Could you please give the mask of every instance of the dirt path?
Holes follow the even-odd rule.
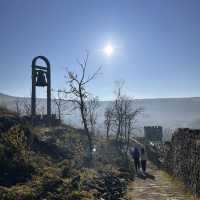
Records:
[[[136,180],[133,182],[129,184],[128,193],[128,199],[131,200],[194,200],[194,199],[189,192],[188,193],[183,185],[183,184],[176,180],[174,180],[166,173],[157,169],[154,165],[150,165],[150,169],[148,171],[146,178],[145,177],[141,175],[137,175]]]

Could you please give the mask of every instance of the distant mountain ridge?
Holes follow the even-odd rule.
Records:
[[[142,127],[146,125],[160,125],[164,127],[170,128],[187,127],[196,129],[200,128],[200,97],[186,97],[184,98],[166,98],[144,99],[135,99],[133,105],[135,107],[140,107],[144,109],[144,112],[139,116],[137,126]],[[6,104],[8,108],[15,109],[15,105],[14,103],[17,99],[22,101],[25,100],[30,100],[30,98],[16,97],[0,93],[0,104]],[[104,110],[112,101],[100,101],[100,107],[98,111],[98,115],[100,127],[102,127],[104,119]],[[80,117],[78,116],[78,112],[74,112],[71,116],[66,116],[65,120],[73,124],[80,125]],[[44,99],[38,99],[38,102],[44,104],[46,100]]]

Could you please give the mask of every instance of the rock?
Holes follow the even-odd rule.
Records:
[[[86,181],[84,184],[84,188],[91,191],[91,190],[95,190],[96,192],[96,198],[99,199],[112,200],[117,200],[121,198],[122,198],[126,191],[127,182],[123,179],[120,178],[112,172],[103,172],[105,173],[100,173],[99,172],[98,177],[91,181]]]

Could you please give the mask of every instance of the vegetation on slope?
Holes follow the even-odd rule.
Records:
[[[128,179],[134,176],[133,167],[128,167],[133,163],[127,162],[127,158],[118,150],[117,145],[113,139],[107,140],[100,138],[95,138],[95,145],[96,151],[94,152],[92,165],[88,166],[87,157],[87,139],[83,132],[68,126],[52,127],[34,127],[18,123],[17,125],[12,125],[8,130],[0,132],[0,197],[1,200],[29,200],[40,199],[53,200],[57,199],[62,200],[95,199],[120,199],[125,193]]]

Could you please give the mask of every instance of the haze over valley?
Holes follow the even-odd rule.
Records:
[[[167,129],[169,128],[172,129],[178,128],[185,127],[196,129],[200,128],[200,97],[188,97],[186,98],[174,98],[140,99],[135,99],[132,105],[136,108],[140,108],[139,107],[143,109],[142,113],[138,116],[137,125],[137,134],[143,134],[143,126],[150,126],[154,125],[156,126],[160,125]],[[26,101],[30,102],[30,98],[15,97],[3,94],[0,94],[0,105],[5,105],[11,109],[15,111],[16,107],[15,103],[17,99],[21,102]],[[78,111],[71,111],[69,104],[63,119],[67,123],[73,125],[77,127],[81,127],[80,115]],[[98,117],[97,123],[97,127],[101,133],[102,128],[104,128],[104,114],[105,108],[111,104],[111,101],[100,101],[99,104],[97,119]],[[37,99],[39,108],[43,107],[43,112],[46,112],[45,104],[46,100],[44,99]],[[52,102],[52,107],[53,113],[56,113],[56,109],[54,104]],[[69,113],[71,115],[67,115]]]

